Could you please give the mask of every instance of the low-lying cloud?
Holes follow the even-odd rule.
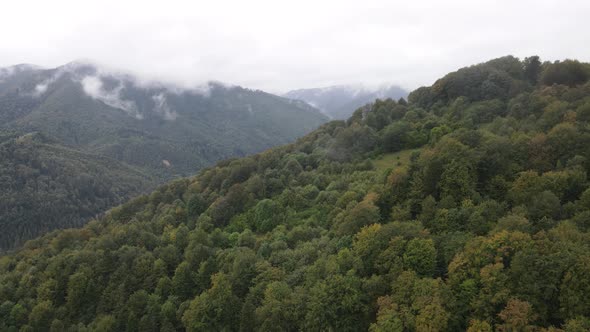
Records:
[[[50,85],[57,81],[64,73],[63,71],[59,70],[58,72],[53,75],[49,78],[44,80],[36,85],[31,93],[32,97],[39,97],[46,93]]]
[[[120,82],[117,87],[111,90],[106,90],[100,77],[96,76],[86,76],[79,82],[82,84],[83,90],[89,96],[102,102],[111,107],[123,110],[130,115],[140,120],[144,117],[139,111],[137,105],[132,101],[122,99],[120,95],[123,86]]]
[[[161,93],[156,95],[152,96],[153,102],[154,100],[155,107],[154,111],[159,114],[162,115],[165,120],[174,120],[178,117],[177,113],[170,108],[167,102],[166,95],[165,97],[164,93]]]
[[[49,90],[52,85],[66,75],[74,82],[80,84],[84,93],[90,97],[116,109],[120,109],[136,119],[141,120],[145,117],[145,112],[152,112],[166,120],[173,121],[179,116],[168,103],[167,95],[179,95],[185,93],[196,94],[207,98],[210,94],[211,85],[207,84],[195,85],[192,89],[165,82],[160,82],[149,80],[143,80],[131,74],[104,68],[89,62],[73,62],[54,69],[53,74],[37,83],[33,90],[24,93],[35,98],[43,97]],[[123,92],[128,87],[143,90],[143,94],[151,94],[153,108],[141,110],[135,101],[123,98]],[[7,77],[16,71],[12,66],[7,68],[0,68],[0,78]],[[110,85],[115,84],[115,86],[105,87],[105,80],[109,80]]]

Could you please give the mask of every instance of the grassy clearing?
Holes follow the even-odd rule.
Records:
[[[383,171],[389,168],[398,168],[400,167],[405,168],[409,165],[410,161],[410,157],[412,153],[420,149],[408,149],[410,150],[405,150],[393,153],[384,154],[373,160],[373,164],[378,171]]]

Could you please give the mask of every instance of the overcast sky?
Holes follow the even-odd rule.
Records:
[[[493,1],[459,0],[432,1],[418,0],[397,1],[377,0],[346,1],[298,0],[294,1],[220,0],[196,1],[109,1],[18,0],[2,2],[0,6],[0,67],[26,62],[48,67],[56,66],[78,59],[88,59],[114,68],[125,69],[147,78],[163,79],[185,84],[201,83],[207,80],[216,80],[279,93],[290,89],[352,83],[376,84],[395,83],[409,89],[430,84],[443,74],[461,67],[509,54],[521,57],[538,53],[544,61],[571,57],[590,62],[590,0],[534,1],[500,0]]]

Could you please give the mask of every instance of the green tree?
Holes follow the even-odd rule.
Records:
[[[187,262],[182,262],[176,269],[173,277],[171,282],[172,290],[173,294],[179,297],[179,299],[184,300],[189,299],[193,294],[195,283],[195,277],[193,272]]]
[[[280,204],[273,200],[269,199],[264,199],[257,203],[254,209],[254,225],[258,231],[263,232],[269,232],[281,223],[284,219],[284,214],[283,209]]]
[[[590,308],[590,258],[586,256],[579,258],[575,265],[568,269],[564,276],[560,286],[561,291],[559,296],[560,310],[564,318],[574,318],[578,316],[588,315],[588,308]]]
[[[187,331],[236,331],[239,326],[239,314],[240,300],[232,292],[232,286],[228,277],[222,273],[218,273],[212,277],[212,287],[192,300],[189,307],[182,317],[182,322]]]
[[[37,330],[47,330],[51,323],[53,319],[54,310],[53,306],[50,301],[42,301],[38,303],[33,307],[29,316],[29,321],[32,327]]]
[[[311,330],[357,331],[368,329],[366,298],[361,289],[361,283],[359,278],[352,275],[340,276],[342,275],[336,275],[328,280],[319,282],[314,286],[310,290],[307,314],[306,313],[304,329]]]
[[[198,218],[201,214],[207,210],[207,203],[200,194],[195,194],[188,200],[187,209],[187,214],[189,218],[194,219]]]
[[[335,224],[336,232],[340,235],[352,235],[358,232],[363,227],[379,222],[380,218],[380,215],[378,207],[376,207],[371,199],[366,199],[346,210],[343,215],[343,218]]]
[[[265,331],[296,331],[299,323],[296,316],[297,310],[291,289],[285,282],[274,282],[269,284],[264,292],[264,298],[260,306],[256,310],[256,321],[259,329]]]
[[[435,272],[436,262],[436,256],[437,252],[432,239],[413,239],[408,242],[404,255],[403,256],[404,266],[415,271],[420,275],[425,276],[433,276]]]
[[[574,86],[585,83],[590,77],[590,71],[587,64],[583,64],[576,60],[566,60],[564,61],[556,61],[545,68],[541,75],[541,82],[545,85],[561,84],[570,86]]]
[[[537,84],[540,74],[542,69],[541,62],[538,56],[532,56],[524,59],[523,63],[524,69],[524,74],[526,79],[533,85]]]

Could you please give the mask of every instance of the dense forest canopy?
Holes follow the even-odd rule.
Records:
[[[225,160],[193,177],[177,180],[116,208],[82,228],[57,231],[27,243],[21,251],[0,258],[0,330],[137,331],[363,331],[588,331],[590,327],[590,208],[590,100],[589,65],[572,60],[550,63],[531,57],[522,61],[509,56],[452,72],[431,86],[415,90],[406,100],[379,100],[357,110],[349,120],[331,122],[294,143],[245,158]]]
[[[23,135],[6,133],[5,137],[0,137],[0,225],[2,229],[0,236],[0,250],[18,247],[27,240],[46,233],[57,228],[81,227],[90,219],[112,207],[122,203],[156,186],[158,182],[156,178],[146,172],[113,159],[82,152],[62,145],[40,133],[31,133]]]

